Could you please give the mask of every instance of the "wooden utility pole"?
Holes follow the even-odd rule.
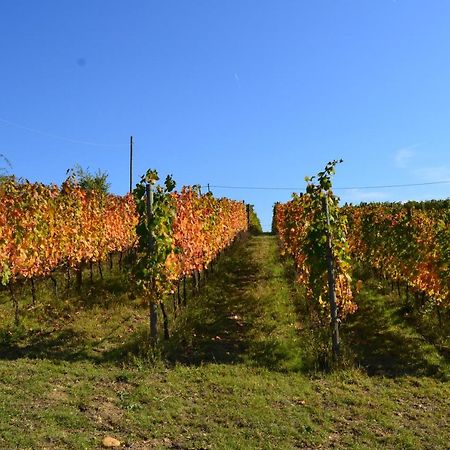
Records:
[[[327,225],[326,229],[327,251],[327,262],[328,282],[329,298],[331,313],[332,340],[333,354],[333,359],[335,360],[339,357],[340,349],[339,325],[335,288],[335,281],[334,270],[333,253],[330,224],[330,220],[328,204],[328,199],[325,194],[323,198],[323,204],[325,212]]]
[[[130,162],[129,167],[130,171],[129,176],[129,192],[131,193],[133,189],[133,136],[130,136]]]
[[[157,304],[156,300],[155,284],[153,279],[150,280],[151,286],[151,290],[149,300],[149,313],[150,335],[151,342],[154,347],[158,342],[157,312]],[[153,215],[153,193],[152,186],[149,182],[146,185],[146,201],[147,223],[150,230],[150,227]],[[154,237],[150,236],[150,251],[153,252],[155,243],[153,238]]]

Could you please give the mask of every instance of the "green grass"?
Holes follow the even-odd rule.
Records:
[[[95,448],[104,436],[112,435],[135,448],[262,448],[402,448],[447,448],[449,435],[448,424],[450,405],[450,390],[448,385],[431,378],[403,377],[396,379],[370,377],[358,370],[341,371],[312,378],[300,373],[286,373],[240,364],[209,364],[201,366],[178,365],[172,368],[125,369],[82,362],[72,363],[21,359],[1,364],[0,448]]]
[[[409,320],[405,320],[393,297],[368,283],[359,298],[360,309],[342,328],[345,361],[341,368],[330,371],[321,370],[328,346],[315,320],[314,311],[303,303],[301,291],[292,285],[292,273],[280,262],[275,237],[264,235],[242,240],[222,256],[207,284],[197,296],[188,295],[188,306],[174,319],[171,311],[171,340],[162,343],[161,355],[156,359],[146,350],[147,308],[141,299],[130,296],[126,274],[115,272],[84,287],[81,297],[71,292],[56,299],[44,281],[39,287],[39,303],[33,307],[25,294],[21,302],[21,326],[13,326],[13,311],[5,292],[0,298],[0,449],[99,449],[104,436],[115,436],[126,448],[219,449],[367,448],[446,449],[450,440],[450,384],[446,379],[448,359],[430,340],[423,337]]]
[[[420,328],[413,321],[405,320],[401,301],[395,293],[386,293],[386,290],[377,283],[369,282],[367,287],[363,289],[358,299],[359,310],[343,327],[344,336],[347,340],[348,351],[352,353],[353,359],[371,375],[378,374],[393,377],[405,375],[425,376],[434,376],[450,380],[450,366],[448,356],[426,336],[420,333]],[[447,342],[450,342],[450,335],[447,335]]]
[[[290,296],[290,290],[284,275],[284,267],[280,264],[277,248],[272,238],[267,236],[254,236],[248,240],[239,242],[221,262],[213,282],[207,285],[200,296],[192,299],[187,309],[176,325],[175,333],[168,347],[168,360],[198,364],[206,362],[228,363],[245,362],[249,365],[263,366],[275,370],[299,370],[302,366],[296,329],[297,318]]]

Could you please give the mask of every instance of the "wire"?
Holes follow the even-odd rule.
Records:
[[[298,188],[278,187],[259,187],[239,186],[232,186],[212,185],[211,185],[200,186],[203,188],[212,188],[229,189],[233,189],[252,190],[298,190]]]
[[[88,141],[74,139],[62,136],[55,134],[49,133],[36,129],[32,128],[1,118],[0,117],[0,122],[18,128],[31,132],[44,136],[53,138],[61,140],[72,143],[92,146],[103,147],[127,147],[127,144],[110,144],[96,143]]]
[[[399,184],[385,185],[365,186],[343,187],[334,187],[333,190],[347,190],[370,189],[393,188],[420,186],[430,185],[445,184],[450,183],[450,180],[444,180],[442,181],[427,182],[419,183]],[[211,185],[200,186],[203,188],[232,189],[253,190],[280,190],[297,191],[301,191],[303,188],[293,187],[275,187],[237,186]]]
[[[416,183],[401,184],[385,185],[372,186],[352,187],[337,187],[333,189],[345,190],[366,189],[392,188],[407,187],[420,186],[433,185],[442,184],[446,184],[450,183],[450,180],[445,180],[441,181],[428,182]]]
[[[77,144],[101,147],[115,147],[128,148],[128,145],[124,144],[110,144],[98,143],[70,138],[32,128],[4,119],[0,117],[0,122],[21,129],[48,137],[58,139]],[[334,187],[333,190],[346,190],[369,189],[394,188],[409,187],[431,185],[445,184],[450,183],[450,180],[445,180],[443,181],[426,182],[420,183],[398,184],[385,185],[365,186],[343,187]],[[301,191],[303,188],[291,187],[267,187],[245,186],[234,186],[212,185],[205,185],[200,188],[210,189],[208,188],[225,189],[258,190],[278,190],[297,191]]]

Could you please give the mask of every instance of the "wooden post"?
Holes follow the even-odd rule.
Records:
[[[340,349],[340,341],[339,330],[338,313],[336,300],[334,272],[333,253],[330,225],[330,220],[328,204],[328,200],[325,193],[323,200],[323,204],[325,212],[327,225],[326,230],[327,252],[327,261],[328,283],[329,298],[331,313],[332,340],[333,352],[333,359],[335,360],[339,357]]]
[[[33,307],[34,306],[36,305],[36,289],[34,279],[32,276],[30,279],[31,286],[32,300]]]
[[[173,294],[173,313],[175,320],[177,317],[177,311],[178,307],[177,302],[177,295],[175,291]]]
[[[67,292],[70,288],[71,280],[70,270],[70,267],[71,266],[67,265],[66,273],[67,277],[67,281],[66,288]]]
[[[247,230],[250,230],[250,204],[248,204],[246,205],[247,221]],[[244,202],[243,202],[244,204],[246,203]]]
[[[100,279],[103,280],[103,273],[102,264],[100,260],[99,260],[97,264],[98,270],[99,276],[100,274]]]
[[[54,275],[50,275],[50,280],[52,281],[54,294],[56,298],[58,295],[57,284],[57,280],[52,276]]]
[[[157,302],[155,290],[155,284],[153,278],[150,282],[152,286],[152,291],[149,298],[149,315],[150,337],[152,345],[155,346],[158,342],[157,312]],[[153,216],[153,192],[151,184],[147,183],[146,186],[146,195],[147,223],[150,230],[151,221]],[[153,251],[155,243],[153,237],[150,237],[150,251]]]
[[[18,326],[19,324],[19,305],[18,301],[14,288],[13,284],[10,280],[9,284],[9,288],[12,301],[14,309],[15,315],[15,326]]]
[[[129,181],[130,185],[129,188],[129,192],[132,193],[133,189],[133,180],[132,182],[133,174],[133,136],[130,136],[130,162],[129,167],[130,171],[129,176]]]
[[[192,285],[192,295],[193,297],[196,295],[198,286],[197,283],[196,272],[195,268],[191,275]]]
[[[83,263],[81,261],[76,268],[76,287],[79,294],[81,292],[82,284],[82,283]]]
[[[177,298],[178,306],[176,307],[180,308],[182,304],[181,294],[180,290],[181,280],[178,280],[177,285]]]
[[[161,300],[160,305],[163,317],[164,338],[166,340],[168,340],[170,338],[168,322],[168,317],[165,308],[164,302],[162,301]]]

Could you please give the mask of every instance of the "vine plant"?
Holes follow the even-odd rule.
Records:
[[[311,222],[306,235],[305,246],[307,261],[310,271],[309,284],[314,298],[318,299],[320,303],[326,304],[322,297],[324,286],[328,285],[329,312],[331,317],[333,352],[334,359],[338,356],[340,349],[339,327],[340,315],[336,296],[339,296],[340,307],[344,311],[355,304],[349,303],[352,299],[352,294],[350,286],[351,279],[350,275],[351,269],[350,254],[347,239],[347,218],[340,213],[339,198],[333,194],[331,177],[335,172],[336,165],[344,161],[342,159],[328,162],[324,170],[318,173],[317,177],[306,177],[307,185],[306,191],[310,198]]]
[[[133,272],[136,284],[148,298],[150,326],[150,336],[151,342],[154,346],[158,341],[157,320],[157,307],[160,306],[164,317],[164,327],[165,337],[168,338],[168,323],[163,301],[163,296],[171,286],[171,274],[166,262],[169,255],[175,250],[172,225],[176,215],[176,207],[173,196],[171,194],[175,187],[175,182],[171,176],[167,176],[163,185],[157,185],[159,178],[157,171],[149,170],[142,176],[133,193],[139,220],[136,230],[138,239],[138,250],[136,262]]]
[[[309,298],[320,305],[325,317],[331,318],[333,343],[333,354],[336,358],[339,353],[339,322],[346,314],[354,312],[356,309],[351,288],[351,270],[350,255],[347,239],[347,219],[341,212],[338,204],[339,198],[333,194],[331,177],[335,172],[335,166],[343,160],[335,160],[328,163],[323,170],[316,176],[306,178],[307,183],[306,194],[294,194],[291,202],[276,205],[275,225],[283,245],[284,251],[293,256],[298,274],[298,281],[305,284]]]

